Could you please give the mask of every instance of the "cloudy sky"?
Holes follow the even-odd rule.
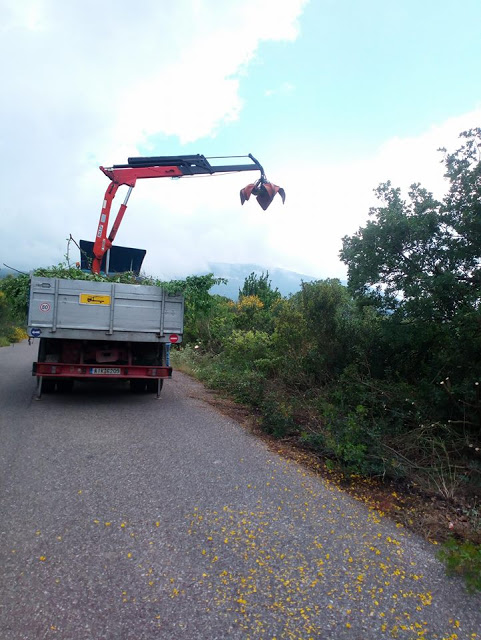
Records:
[[[253,172],[201,178],[139,180],[116,240],[119,245],[146,248],[145,272],[162,278],[181,277],[206,270],[208,262],[253,263],[269,268],[279,267],[318,277],[345,277],[345,268],[338,257],[342,237],[365,225],[376,185],[388,179],[403,189],[417,180],[440,196],[445,188],[438,147],[457,148],[459,132],[481,124],[481,3],[477,0],[225,0],[145,0],[136,3],[125,0],[62,2],[58,0],[0,0],[0,64],[1,70],[0,131],[0,262],[23,270],[62,262],[69,238],[93,240],[108,179],[97,168],[126,162],[128,156],[192,154],[211,156],[254,154],[263,165],[270,180],[286,188],[286,205],[277,197],[266,213],[253,200],[240,207],[239,190],[257,177]],[[120,189],[115,202],[122,203],[124,192]]]

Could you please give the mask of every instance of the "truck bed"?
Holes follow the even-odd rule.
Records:
[[[31,280],[28,320],[28,334],[33,337],[81,340],[122,341],[139,342],[181,342],[183,330],[184,301],[182,296],[169,294],[162,288],[155,286],[54,278],[48,278],[33,276]]]

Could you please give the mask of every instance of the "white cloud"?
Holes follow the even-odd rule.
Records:
[[[183,43],[176,43],[176,54],[168,65],[157,65],[145,70],[142,79],[132,83],[121,96],[116,129],[117,135],[136,145],[148,136],[160,131],[168,135],[177,135],[183,144],[203,137],[214,135],[221,124],[237,120],[243,104],[239,97],[239,79],[246,71],[248,65],[253,59],[260,43],[264,41],[294,40],[298,33],[297,17],[301,11],[304,1],[278,3],[274,0],[249,0],[221,5],[217,3],[214,12],[212,0],[205,2],[199,1],[194,3],[192,20],[188,21],[183,31]]]
[[[2,201],[0,212],[1,261],[28,268],[62,259],[64,240],[71,233],[77,237],[92,237],[106,181],[96,167],[115,163],[130,155],[138,155],[138,147],[154,134],[177,136],[182,143],[213,135],[225,123],[238,119],[242,106],[238,86],[263,41],[294,40],[298,32],[298,19],[306,0],[233,0],[226,4],[211,0],[178,0],[174,3],[145,0],[141,4],[115,0],[60,3],[53,0],[7,0],[2,4],[0,54],[2,97],[0,104],[0,156],[2,160]],[[149,217],[132,233],[143,247]],[[199,254],[199,245],[195,242],[190,255]],[[131,244],[129,236],[121,233],[124,244]]]
[[[232,0],[226,4],[213,0],[178,0],[174,4],[148,0],[134,5],[124,0],[84,1],[76,4],[51,0],[11,0],[3,5],[0,48],[3,99],[0,103],[0,147],[2,190],[0,215],[1,261],[25,269],[62,260],[70,232],[77,239],[93,237],[107,180],[97,168],[101,164],[108,166],[140,152],[138,147],[154,135],[177,136],[183,143],[216,135],[226,123],[243,117],[240,87],[263,42],[296,39],[304,0]],[[116,243],[147,248],[146,270],[168,278],[207,268],[207,262],[251,262],[294,269],[320,277],[343,276],[345,270],[338,258],[342,235],[354,233],[366,220],[376,184],[387,179],[404,188],[416,180],[438,193],[444,189],[438,146],[457,148],[459,131],[480,124],[480,109],[437,125],[418,137],[389,140],[370,156],[334,165],[320,162],[317,149],[303,155],[304,167],[276,165],[276,158],[263,158],[270,178],[287,190],[286,206],[277,198],[266,213],[253,200],[240,207],[238,191],[256,174],[239,174],[201,179],[141,181],[135,189]],[[290,92],[296,89],[287,83],[269,90]],[[119,193],[113,215],[124,197]]]

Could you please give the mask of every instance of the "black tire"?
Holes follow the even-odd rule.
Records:
[[[146,387],[147,393],[155,393],[156,395],[158,388],[158,380],[156,379],[154,380],[148,380],[146,384]],[[160,380],[160,390],[162,390],[163,384],[163,380]]]
[[[146,385],[146,381],[143,379],[131,379],[130,382],[130,389],[132,393],[142,393],[145,391]]]
[[[74,384],[74,380],[72,379],[67,379],[65,380],[61,380],[57,381],[57,388],[58,392],[64,393],[68,393],[72,392]]]
[[[42,383],[41,393],[43,394],[47,394],[54,393],[55,389],[56,381],[52,379],[49,379],[43,378]]]

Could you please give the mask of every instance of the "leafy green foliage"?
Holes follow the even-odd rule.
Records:
[[[394,189],[388,181],[377,188],[376,193],[383,206],[371,209],[370,214],[373,218],[351,238],[344,237],[341,258],[348,266],[349,287],[356,294],[364,294],[380,308],[390,312],[396,310],[401,316],[415,312],[430,319],[450,313],[452,304],[447,302],[445,294],[450,288],[450,265],[445,249],[447,232],[440,213],[440,204],[433,199],[432,195],[417,185],[413,185],[409,194],[410,201],[406,202],[401,197],[400,189]]]
[[[0,346],[6,346],[12,343],[18,342],[28,337],[24,328],[26,320],[26,309],[25,302],[28,292],[28,276],[21,275],[12,279],[10,276],[0,281]]]
[[[262,368],[264,362],[268,362],[271,355],[271,337],[266,332],[256,331],[246,331],[234,330],[226,340],[224,345],[226,358],[236,363],[239,367],[247,370],[251,368]]]
[[[299,431],[295,416],[295,412],[292,401],[287,394],[279,393],[280,388],[272,388],[265,392],[259,407],[262,415],[261,424],[264,431],[269,434],[277,438],[287,437],[297,433]]]
[[[323,384],[340,374],[344,368],[353,358],[352,350],[355,340],[356,325],[358,312],[348,292],[337,279],[329,280],[303,283],[301,291],[295,300],[299,307],[305,320],[305,330],[311,345],[310,351],[305,355],[305,363],[315,382]]]
[[[214,297],[209,294],[209,290],[216,284],[222,284],[226,282],[224,278],[217,278],[212,274],[199,276],[190,276],[183,280],[177,280],[161,283],[170,293],[181,293],[185,300],[185,328],[184,339],[187,343],[194,342],[203,343],[205,348],[214,348],[220,338],[215,331],[221,328],[222,322],[213,327],[211,322],[217,315],[215,311],[219,312],[224,305],[221,297]]]
[[[260,276],[252,272],[249,276],[245,278],[244,285],[239,291],[239,299],[241,300],[246,297],[255,296],[260,300],[265,308],[268,309],[277,301],[281,299],[281,295],[277,288],[273,289],[271,281],[269,279],[269,272],[263,273]]]
[[[402,200],[399,190],[387,183],[378,187],[377,194],[383,205],[371,210],[372,220],[351,238],[344,238],[341,257],[348,266],[349,287],[359,304],[370,304],[386,316],[381,326],[383,342],[382,356],[399,378],[423,387],[435,401],[430,403],[431,420],[461,425],[472,435],[481,424],[481,405],[475,393],[481,377],[481,265],[481,165],[479,157],[480,129],[473,129],[460,135],[466,141],[457,151],[444,157],[446,176],[450,182],[449,191],[443,202],[436,202],[432,196],[418,185],[412,185],[408,201]],[[449,381],[442,390],[433,388],[433,384],[441,385],[446,377]]]
[[[448,575],[459,575],[463,577],[467,588],[469,592],[481,591],[481,545],[477,545],[470,541],[460,542],[452,538],[444,544],[442,551],[438,554],[440,559],[444,562]]]
[[[477,311],[481,300],[481,217],[481,163],[478,155],[481,138],[481,129],[473,129],[460,135],[466,142],[457,151],[444,157],[447,177],[450,183],[449,191],[443,202],[439,202],[418,184],[412,185],[408,201],[403,200],[399,189],[393,188],[390,182],[380,185],[376,191],[382,206],[371,209],[370,214],[373,219],[353,236],[344,238],[341,259],[348,265],[349,287],[356,295],[364,294],[381,309],[394,312],[401,316],[431,321],[450,321],[458,315]]]
[[[30,277],[22,274],[17,276],[8,276],[0,281],[0,289],[5,297],[4,313],[7,314],[7,307],[9,317],[25,322],[26,320]]]

